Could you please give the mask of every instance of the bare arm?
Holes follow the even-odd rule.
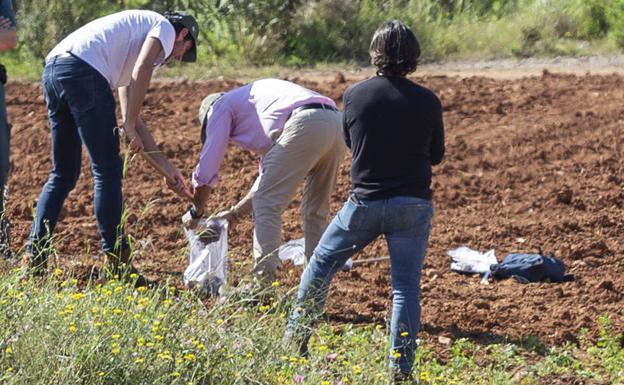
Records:
[[[191,215],[191,211],[186,212],[182,217],[182,221],[185,227],[191,229],[196,229],[199,223],[200,218],[205,216],[205,207],[212,189],[209,185],[202,185],[204,186],[199,186],[194,190],[193,203],[194,208],[197,215],[195,218]]]
[[[149,130],[145,125],[139,115],[136,121],[135,130],[143,145],[143,150],[142,154],[150,164],[154,168],[166,178],[168,186],[174,191],[180,195],[189,198],[191,197],[184,181],[184,178],[178,169],[165,157],[155,141]],[[128,87],[121,87],[118,91],[122,116],[125,122],[127,111]]]
[[[132,75],[129,86],[126,89],[126,99],[122,106],[122,114],[125,110],[124,117],[124,129],[130,141],[131,151],[138,152],[143,149],[142,137],[138,136],[137,127],[137,123],[139,120],[139,115],[151,78],[155,61],[163,50],[162,46],[159,40],[150,36],[143,44],[138,58],[133,69]]]
[[[202,216],[205,212],[205,209],[207,201],[212,189],[210,186],[205,185],[195,188],[194,193],[193,203],[195,207],[198,214]]]
[[[220,212],[216,216],[227,220],[230,226],[233,227],[237,224],[243,219],[251,214],[252,210],[252,201],[256,191],[252,187],[244,197],[236,204],[227,210]]]

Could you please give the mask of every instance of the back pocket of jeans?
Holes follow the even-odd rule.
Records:
[[[96,107],[94,76],[90,75],[78,78],[63,79],[61,83],[63,87],[64,95],[66,102],[70,109],[80,113],[89,111]]]
[[[387,227],[395,231],[401,231],[411,229],[420,229],[424,230],[430,221],[433,213],[433,209],[431,204],[426,204],[415,203],[411,204],[405,204],[398,207],[394,215],[390,218],[386,218],[387,223]]]
[[[351,196],[345,204],[338,214],[338,219],[342,227],[346,230],[361,230],[366,228],[367,222],[366,216],[367,216],[368,207],[364,204]]]

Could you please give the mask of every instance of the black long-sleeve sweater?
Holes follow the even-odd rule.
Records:
[[[437,96],[430,90],[402,77],[376,76],[349,87],[344,95],[344,116],[343,125],[346,143],[353,153],[351,173],[353,191],[357,197],[368,199],[384,199],[397,196],[413,196],[429,200],[432,196],[431,185],[432,166],[441,162],[444,155],[444,130],[441,104]]]

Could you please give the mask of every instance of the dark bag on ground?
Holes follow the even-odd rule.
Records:
[[[490,265],[491,275],[500,279],[513,277],[523,283],[544,281],[548,279],[555,282],[560,282],[565,280],[565,266],[563,262],[553,256],[545,256],[538,254],[515,253],[507,255],[500,264]]]

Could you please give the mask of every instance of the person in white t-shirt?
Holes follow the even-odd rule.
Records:
[[[111,268],[117,269],[122,262],[130,266],[128,245],[122,229],[122,166],[114,98],[112,90],[117,88],[123,121],[122,130],[128,140],[130,150],[135,153],[143,152],[149,155],[156,167],[166,171],[176,181],[168,183],[170,188],[180,194],[187,190],[181,173],[160,152],[151,134],[140,118],[139,113],[154,69],[172,60],[195,62],[198,27],[194,17],[182,12],[170,12],[163,15],[148,10],[129,10],[96,19],[67,36],[47,56],[42,81],[51,129],[53,168],[37,202],[36,213],[27,246],[25,264],[38,274],[43,274],[46,270],[52,235],[64,201],[79,177],[81,161],[81,144],[85,145],[89,154],[94,181],[94,207],[103,249],[108,257]]]

